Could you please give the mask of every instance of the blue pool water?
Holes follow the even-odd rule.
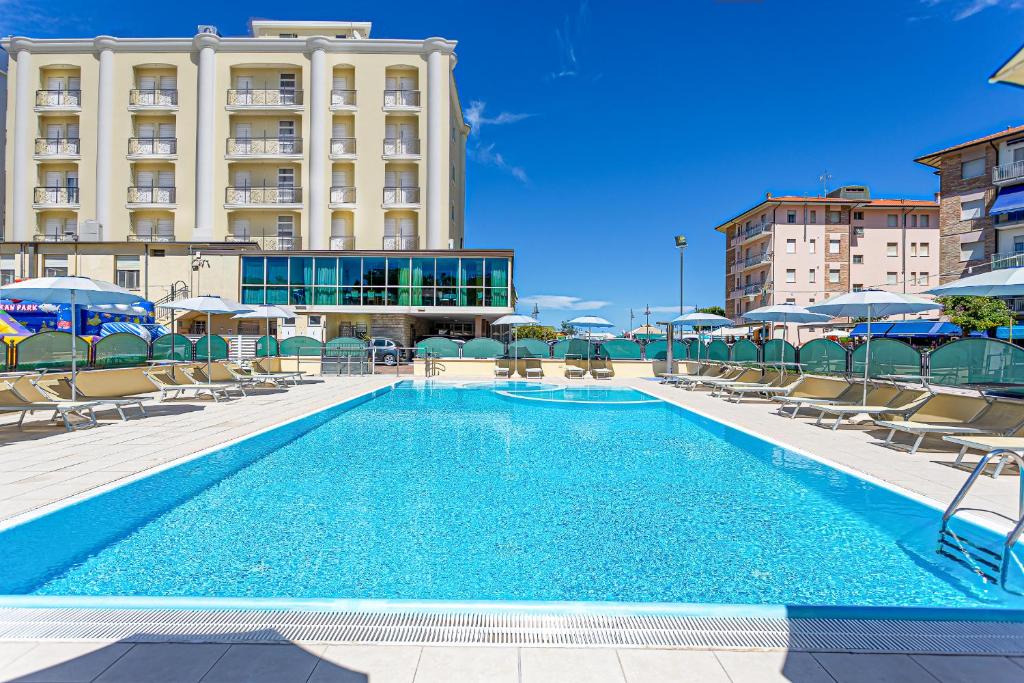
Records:
[[[358,402],[330,409],[0,533],[0,594],[16,595],[571,601],[1022,608],[1024,601],[934,554],[940,512],[900,495],[666,403],[586,402],[608,396],[637,399],[641,392],[558,392],[574,402],[519,400],[504,394],[539,390],[537,383],[488,383],[459,387],[405,383]]]

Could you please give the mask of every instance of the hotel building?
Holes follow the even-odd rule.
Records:
[[[252,21],[249,37],[221,37],[214,27],[200,26],[196,36],[183,38],[5,39],[0,43],[8,51],[5,219],[0,254],[0,276],[11,278],[67,272],[84,274],[138,289],[141,297],[155,301],[180,292],[221,294],[250,304],[271,303],[295,306],[301,332],[328,337],[360,333],[393,337],[402,343],[438,333],[486,334],[488,321],[512,310],[512,252],[464,249],[465,149],[467,135],[453,75],[455,42],[443,39],[401,40],[371,38],[370,23]]]
[[[904,199],[873,199],[867,186],[846,186],[824,196],[766,196],[764,200],[715,227],[726,236],[726,313],[740,323],[742,313],[762,306],[786,303],[808,306],[837,294],[871,287],[915,294],[937,284],[938,262],[938,203],[931,201]]]

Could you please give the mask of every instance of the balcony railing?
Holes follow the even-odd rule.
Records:
[[[420,91],[416,90],[384,90],[384,107],[405,107],[409,108],[416,107],[420,107]]]
[[[767,222],[765,223],[758,223],[742,230],[738,236],[740,241],[748,240],[758,236],[772,229],[774,223]]]
[[[385,187],[383,190],[383,203],[386,205],[393,205],[416,204],[420,202],[420,187]]]
[[[1014,297],[1005,300],[1010,310],[1015,313],[1024,313],[1024,297]]]
[[[303,90],[285,88],[283,89],[228,89],[227,94],[227,105],[237,107],[270,107],[301,106],[303,102]]]
[[[175,89],[136,89],[130,90],[129,97],[129,105],[139,107],[170,107],[177,106],[178,102],[178,91]]]
[[[335,204],[354,204],[356,201],[356,188],[352,186],[332,186],[330,189],[330,203]]]
[[[332,235],[330,239],[330,249],[335,250],[343,250],[348,251],[355,250],[355,236],[351,235]]]
[[[276,156],[297,155],[302,153],[302,139],[294,137],[264,137],[260,138],[228,138],[226,151],[228,155],[239,156]]]
[[[386,156],[412,156],[420,154],[420,139],[394,138],[385,138],[383,144],[383,154]]]
[[[73,156],[80,155],[80,138],[53,137],[51,138],[37,138],[35,142],[35,154],[38,156]]]
[[[356,90],[338,89],[332,89],[331,94],[331,107],[356,107]]]
[[[765,286],[765,282],[760,282],[749,284],[743,287],[743,295],[752,295],[761,293]]]
[[[38,232],[33,235],[33,240],[43,242],[73,242],[78,241],[79,237],[76,229],[65,231],[48,231]]]
[[[1024,267],[1024,253],[1020,252],[1002,252],[993,254],[990,261],[992,270],[1010,268],[1015,268]]]
[[[36,106],[45,107],[55,107],[80,108],[81,104],[81,90],[36,90]]]
[[[172,186],[128,186],[127,201],[131,204],[172,204],[176,202],[176,188]]]
[[[42,186],[34,188],[34,204],[61,205],[77,205],[79,202],[79,188],[76,186]]]
[[[414,250],[418,249],[418,235],[384,235],[382,242],[382,248],[385,250]]]
[[[177,154],[177,139],[173,137],[154,137],[152,138],[129,138],[128,154],[135,156],[156,156],[173,155]]]
[[[1011,181],[1020,179],[1024,179],[1024,161],[1016,161],[1010,163],[997,166],[992,169],[992,182],[995,183]]]
[[[743,260],[743,268],[747,268],[765,263],[770,262],[772,258],[772,252],[762,252],[762,253],[754,255]]]
[[[226,188],[226,203],[238,205],[259,205],[296,204],[302,201],[302,188],[289,186],[271,187],[234,186]]]
[[[172,226],[162,225],[138,225],[134,223],[130,225],[130,231],[126,239],[132,242],[172,242],[176,241]]]
[[[330,143],[330,156],[350,156],[356,154],[356,138],[343,137],[341,138],[331,138]]]
[[[227,241],[232,242],[251,242],[255,243],[263,250],[273,251],[282,250],[293,250],[301,248],[301,238],[296,236],[286,236],[270,235],[254,236],[248,233],[234,233],[227,236]]]

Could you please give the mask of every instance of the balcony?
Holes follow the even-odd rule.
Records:
[[[356,188],[351,186],[332,186],[330,189],[330,208],[354,208],[356,203]]]
[[[155,224],[140,224],[132,223],[127,238],[128,242],[157,243],[168,243],[176,241],[172,226]]]
[[[1011,268],[1017,268],[1024,267],[1024,252],[1003,252],[991,255],[990,265],[992,270]]]
[[[333,160],[356,159],[356,138],[345,137],[343,138],[331,138],[330,143],[330,158]]]
[[[77,242],[79,237],[76,229],[57,232],[50,231],[38,232],[33,235],[33,240],[39,242]]]
[[[81,90],[36,90],[35,111],[72,111],[76,112],[81,110]]]
[[[742,230],[737,236],[736,243],[740,243],[764,236],[766,233],[770,232],[774,224],[769,222],[764,223],[758,223]]]
[[[420,187],[384,187],[383,192],[383,208],[418,208],[420,203]]]
[[[766,252],[768,251],[748,257],[742,261],[742,269],[745,269],[763,264],[770,263],[772,259],[772,252]]]
[[[155,137],[151,138],[129,138],[128,153],[127,158],[131,160],[148,159],[175,159],[177,155],[177,139],[172,137]]]
[[[129,91],[129,111],[174,111],[178,109],[178,91],[174,89],[134,89]]]
[[[382,250],[418,250],[418,235],[384,235],[382,242]]]
[[[383,142],[383,159],[419,159],[421,154],[420,149],[420,139],[392,138],[385,138]]]
[[[755,283],[749,284],[743,287],[743,295],[746,296],[756,295],[762,293],[765,287],[765,283],[762,282]]]
[[[225,202],[227,208],[301,208],[302,196],[302,188],[288,186],[272,187],[234,186],[226,188],[226,197]]]
[[[1014,297],[1005,299],[1008,307],[1013,313],[1017,314],[1024,313],[1024,298],[1020,297]]]
[[[172,186],[129,186],[127,193],[127,208],[145,207],[171,208],[176,204],[176,188]]]
[[[416,90],[384,90],[384,96],[383,109],[386,111],[419,111],[421,104],[420,91]]]
[[[356,109],[356,90],[332,89],[331,94],[330,107],[332,111],[352,111]]]
[[[332,235],[330,239],[330,250],[350,251],[355,250],[355,235]]]
[[[264,137],[262,138],[228,138],[226,146],[226,159],[302,159],[302,139],[294,137]]]
[[[287,251],[301,249],[301,238],[296,236],[284,236],[274,235],[254,236],[247,233],[229,234],[225,241],[233,242],[256,243],[261,250],[270,251]]]
[[[1024,182],[1024,161],[1017,161],[997,166],[992,169],[992,180],[993,184],[999,185]]]
[[[34,158],[41,160],[75,160],[80,158],[80,138],[74,138],[54,137],[52,138],[36,138],[35,144]]]
[[[226,108],[230,111],[269,110],[272,111],[301,111],[303,107],[303,91],[289,88],[282,89],[228,89]]]
[[[79,188],[76,186],[40,186],[34,188],[33,205],[34,208],[78,208],[79,204]]]

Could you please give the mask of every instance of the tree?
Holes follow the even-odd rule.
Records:
[[[706,313],[723,316],[724,317],[726,316],[726,312],[723,307],[715,305],[716,306],[710,306],[697,308],[696,312],[702,313]]]
[[[567,336],[572,336],[576,335],[577,331],[568,321],[562,321],[561,324],[560,334]]]
[[[556,339],[558,335],[557,331],[553,326],[537,325],[526,325],[517,328],[515,336],[519,339],[538,339],[544,341],[550,341]]]
[[[986,331],[999,326],[1010,326],[1013,322],[1013,317],[1006,304],[1005,300],[992,297],[970,296],[946,296],[937,298],[937,302],[943,305],[945,314],[949,317],[951,322],[959,326],[965,335],[973,331]]]

